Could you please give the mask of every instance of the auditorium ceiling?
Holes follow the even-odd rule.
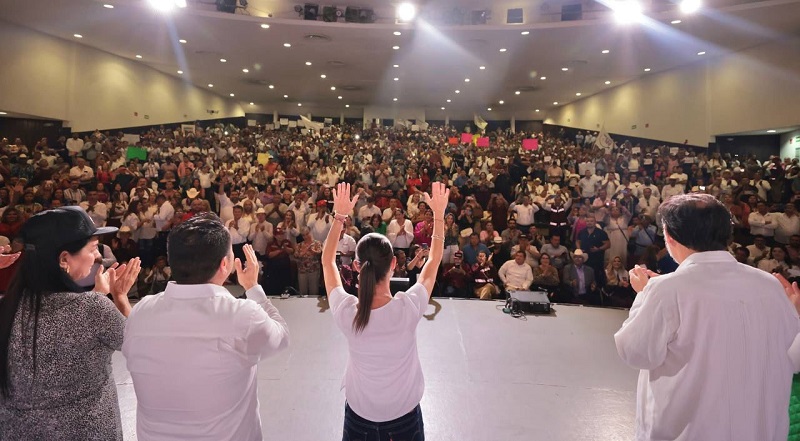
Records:
[[[673,7],[660,7],[641,23],[621,25],[600,8],[587,8],[581,21],[561,21],[559,14],[542,14],[526,24],[504,25],[505,17],[479,25],[454,25],[421,18],[414,24],[398,24],[386,16],[386,2],[364,1],[357,5],[375,8],[376,23],[336,23],[304,20],[292,9],[301,2],[251,0],[247,9],[234,14],[217,12],[214,7],[189,0],[187,8],[167,13],[156,12],[145,0],[54,0],[31,2],[0,0],[1,19],[127,58],[226,97],[247,103],[265,104],[283,102],[333,107],[376,105],[389,106],[455,107],[477,111],[505,105],[508,110],[547,109],[583,98],[659,72],[705,62],[734,51],[757,47],[773,40],[800,40],[800,0],[719,4],[688,17]],[[504,15],[497,2],[488,2],[495,16]],[[538,11],[546,11],[545,2],[538,2]]]

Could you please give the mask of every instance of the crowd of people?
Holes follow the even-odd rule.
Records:
[[[734,235],[728,249],[740,262],[792,279],[800,276],[800,218],[795,207],[800,191],[800,166],[796,159],[737,157],[699,149],[622,143],[606,150],[595,145],[596,134],[532,133],[491,132],[489,148],[452,141],[462,131],[448,126],[416,131],[400,128],[329,126],[318,132],[295,129],[273,130],[217,124],[190,132],[157,126],[143,133],[135,146],[146,151],[146,160],[129,157],[129,145],[122,133],[100,132],[41,140],[31,147],[19,140],[0,140],[0,244],[25,253],[18,233],[28,217],[42,210],[69,205],[81,206],[98,226],[119,226],[120,231],[100,245],[103,267],[140,258],[144,269],[130,295],[158,293],[171,278],[166,256],[168,231],[200,212],[216,212],[230,232],[236,256],[244,260],[244,244],[251,244],[262,266],[261,283],[268,294],[321,295],[321,253],[332,223],[333,187],[339,182],[350,183],[358,200],[340,236],[336,251],[346,291],[357,292],[353,259],[358,238],[369,233],[385,234],[395,251],[398,263],[392,276],[412,286],[428,257],[433,231],[433,213],[421,197],[437,180],[451,189],[445,217],[444,251],[434,296],[497,298],[512,290],[545,290],[553,301],[629,307],[635,296],[626,271],[637,263],[664,274],[678,267],[666,251],[658,206],[673,195],[705,192],[721,200],[734,216]],[[5,290],[16,267],[0,270],[0,292]],[[522,149],[522,140],[533,137],[539,140],[536,150]]]

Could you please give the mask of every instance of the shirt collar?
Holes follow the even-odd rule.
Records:
[[[221,286],[212,284],[178,284],[171,280],[167,285],[165,292],[165,296],[185,299],[192,298],[197,298],[223,296],[227,296],[231,295],[227,289]]]
[[[696,252],[689,256],[681,263],[676,271],[684,270],[692,265],[707,263],[736,263],[735,258],[728,252],[724,250],[720,251]]]

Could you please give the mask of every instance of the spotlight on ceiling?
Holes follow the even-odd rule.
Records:
[[[416,7],[413,3],[405,2],[397,6],[396,11],[396,18],[401,22],[409,22],[413,21],[416,16]]]
[[[619,0],[611,4],[612,11],[614,11],[617,22],[624,24],[627,24],[639,21],[642,16],[642,5],[636,0]]]
[[[682,13],[687,14],[691,14],[697,12],[701,7],[701,0],[683,0],[679,3],[679,7]]]
[[[167,12],[172,10],[175,8],[186,8],[187,5],[186,0],[149,0],[150,5],[155,9],[163,12]]]

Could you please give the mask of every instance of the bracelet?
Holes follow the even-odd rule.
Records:
[[[334,214],[333,216],[334,220],[339,222],[343,224],[343,226],[349,217],[344,215]]]
[[[444,237],[442,236],[437,235],[433,235],[432,234],[431,239],[436,239],[444,241]]]
[[[444,222],[444,218],[435,218],[432,220],[437,221],[439,221]]]

